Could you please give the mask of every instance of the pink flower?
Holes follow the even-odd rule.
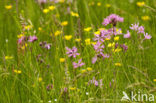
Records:
[[[45,48],[49,50],[51,48],[51,44],[46,42],[47,41],[42,41],[44,42],[40,42],[40,46],[43,48]]]
[[[75,59],[77,55],[81,55],[78,53],[77,54],[77,49],[78,48],[74,47],[71,49],[67,47],[66,48],[67,52],[65,53],[68,54],[68,57],[72,57],[72,55]]]
[[[95,63],[97,60],[97,56],[96,56],[92,58],[92,64],[96,64]]]
[[[44,48],[48,49],[48,51],[51,47],[51,44],[45,44]]]
[[[130,38],[131,36],[129,30],[127,30],[127,34],[124,35],[124,38]]]
[[[97,42],[94,46],[95,51],[98,52],[102,52],[104,47],[104,45],[101,45],[101,42]]]
[[[22,42],[23,42],[28,38],[26,36],[22,36],[22,37],[18,39],[18,44],[22,44]]]
[[[148,33],[144,33],[144,39],[151,39],[153,37],[150,35],[148,35]]]
[[[37,40],[37,38],[34,34],[34,36],[29,36],[29,38],[28,42],[33,42]]]
[[[123,22],[124,20],[124,18],[120,17],[121,16],[114,14],[110,14],[112,15],[107,16],[104,20],[102,24],[106,26],[109,24],[113,24],[113,26],[116,26],[117,22]]]
[[[135,24],[131,24],[131,25],[130,29],[133,30],[137,31],[139,26],[139,23]]]
[[[144,33],[144,28],[145,27],[142,26],[138,27],[138,33]]]
[[[79,59],[78,63],[73,62],[73,67],[76,68],[80,67],[86,64],[82,62],[82,59]]]

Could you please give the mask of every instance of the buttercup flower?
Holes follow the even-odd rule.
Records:
[[[88,32],[93,28],[91,27],[86,27],[88,28],[84,28],[84,31]]]
[[[145,21],[151,20],[150,19],[150,17],[148,16],[142,16],[141,19]]]
[[[67,26],[68,25],[68,21],[64,21],[60,24],[63,26]]]
[[[9,10],[10,9],[12,8],[12,5],[6,5],[5,8]]]
[[[70,40],[72,37],[72,35],[66,35],[64,36],[65,40]]]
[[[49,9],[43,9],[43,13],[47,14],[49,11]]]
[[[137,2],[137,4],[136,2],[137,6],[142,7],[146,4],[145,3],[144,1],[140,2]]]

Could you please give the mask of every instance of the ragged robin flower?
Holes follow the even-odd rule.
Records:
[[[76,68],[81,67],[86,64],[82,62],[82,59],[79,59],[78,63],[73,62],[73,67]]]
[[[67,57],[72,57],[76,58],[77,55],[79,55],[81,54],[77,53],[77,49],[78,48],[74,47],[71,49],[67,47],[66,48],[67,52],[65,53],[69,56]]]

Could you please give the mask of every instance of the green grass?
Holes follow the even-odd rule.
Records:
[[[0,89],[0,103],[48,103],[48,101],[62,103],[121,103],[122,93],[124,91],[130,95],[130,91],[132,91],[156,95],[156,82],[152,81],[156,78],[155,74],[156,60],[156,4],[156,0],[144,0],[145,6],[139,8],[136,4],[137,0],[75,0],[71,3],[66,2],[62,3],[52,4],[48,3],[40,6],[35,0],[2,0],[0,3]],[[152,39],[144,41],[142,45],[145,49],[139,49],[139,41],[136,32],[130,31],[132,36],[130,40],[126,39],[121,35],[118,43],[125,43],[129,46],[127,52],[121,52],[113,53],[110,58],[103,60],[98,60],[98,62],[94,64],[91,63],[92,57],[94,57],[95,53],[93,46],[85,44],[85,39],[90,38],[93,42],[94,32],[100,28],[104,28],[102,24],[104,18],[113,13],[125,18],[123,23],[118,23],[117,28],[122,28],[122,32],[125,33],[131,24],[138,22],[145,27],[145,31],[152,35]],[[17,44],[18,39],[17,36],[23,32],[25,36],[36,35],[39,39],[33,43],[26,43],[27,47],[23,50],[20,49],[21,46]],[[66,46],[71,48],[76,45],[80,54],[77,58],[68,58],[65,48]],[[87,82],[93,78],[94,77],[98,80],[103,79],[103,86],[87,85]],[[73,69],[72,62],[75,61],[77,62],[81,57],[86,64],[81,68]],[[42,40],[52,45],[50,51],[40,47],[39,44]],[[47,8],[51,5],[53,5],[57,8],[45,14],[43,13],[43,9]],[[111,42],[115,42],[112,40],[104,42],[105,46],[104,51],[108,52],[112,51],[106,46]],[[23,30],[23,25],[34,25],[28,32]],[[74,17],[68,12],[67,8],[70,8],[70,10],[79,14],[79,17]],[[84,74],[80,70],[85,69],[90,66],[93,70]],[[72,40],[65,40],[64,35],[72,35]],[[146,15],[150,17],[150,19],[146,21],[142,20],[141,17]],[[60,25],[62,21],[68,21],[68,25],[64,27]],[[92,27],[92,31],[87,32],[83,30],[87,27]],[[59,36],[54,36],[55,31],[63,31]],[[9,10],[4,7],[10,3],[13,7]],[[49,92],[46,87],[52,83],[53,87]],[[38,54],[41,54],[42,64],[37,59]],[[120,67],[113,65],[118,62],[122,64]],[[65,62],[61,63],[59,58],[65,58]],[[14,70],[20,70],[22,74],[15,73]],[[67,88],[68,92],[64,93],[62,92],[65,87]],[[5,59],[5,56],[12,56],[12,59]],[[76,38],[81,38],[80,42],[75,41]],[[102,6],[96,6],[99,1]],[[110,4],[112,7],[106,7],[106,4]],[[71,87],[76,88],[75,90],[71,90]],[[90,5],[93,1],[95,5]],[[37,29],[41,27],[41,32]],[[110,26],[106,26],[107,30]],[[41,82],[38,78],[42,78]],[[131,3],[128,1],[134,1]]]

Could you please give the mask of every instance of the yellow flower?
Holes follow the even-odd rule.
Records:
[[[94,45],[98,42],[91,42],[92,45]]]
[[[156,79],[155,79],[152,81],[156,82]]]
[[[64,26],[68,25],[68,21],[64,21],[60,24],[63,26]]]
[[[115,36],[117,37],[114,37],[114,41],[118,41],[119,40],[119,36]]]
[[[91,27],[86,27],[88,28],[84,28],[84,31],[88,32],[93,28]]]
[[[145,3],[144,1],[140,2],[137,2],[137,4],[136,2],[137,6],[142,7],[146,4]]]
[[[80,42],[81,40],[82,39],[79,38],[75,39],[75,41]]]
[[[150,17],[148,16],[142,16],[141,19],[145,21],[151,20],[150,19]]]
[[[13,59],[13,57],[11,56],[5,56],[5,60]]]
[[[119,52],[123,49],[116,48],[118,49],[114,49],[111,51],[115,52]]]
[[[111,39],[109,38],[105,38],[106,41],[107,39],[107,41]]]
[[[90,2],[89,5],[89,6],[93,6],[95,3],[94,2]]]
[[[100,32],[102,30],[107,30],[104,28],[99,28]]]
[[[24,43],[26,44],[22,46],[21,49],[23,50],[27,47],[27,43]]]
[[[22,73],[21,70],[16,70],[15,68],[14,72],[18,74],[21,74]]]
[[[101,2],[99,2],[98,1],[97,6],[101,6]]]
[[[49,9],[43,9],[43,13],[47,14],[49,11]]]
[[[65,40],[70,40],[72,37],[72,35],[66,35],[64,36]]]
[[[90,38],[86,39],[85,40],[86,45],[90,45],[91,43]]]
[[[92,71],[92,68],[90,67],[87,68],[88,71]]]
[[[121,63],[115,63],[115,66],[121,66]]]
[[[80,73],[84,73],[88,72],[84,69],[80,71],[82,72]]]
[[[118,29],[116,29],[117,32],[122,33],[122,30]]]
[[[28,25],[24,27],[26,31],[27,30],[30,30],[32,27],[32,25]]]
[[[63,63],[61,62],[65,62],[65,58],[60,58],[60,62]]]
[[[24,36],[24,34],[21,34],[17,35],[17,38],[20,38]]]
[[[94,34],[99,35],[100,35],[100,31],[99,30],[95,32],[94,33]]]
[[[109,43],[108,46],[109,47],[113,47],[115,45],[114,41],[113,43]]]
[[[60,35],[62,32],[63,31],[57,31],[53,34],[56,36]]]
[[[9,10],[10,9],[12,8],[12,5],[6,5],[5,8]]]
[[[65,0],[59,0],[60,3],[64,3]]]
[[[38,80],[40,83],[42,81],[42,77],[39,77]]]
[[[78,17],[79,17],[79,14],[72,11],[71,12],[71,16]]]
[[[55,9],[56,7],[51,5],[52,6],[47,7],[50,9],[48,10],[52,10],[51,11]]]
[[[40,27],[37,29],[40,31],[42,31],[42,28]]]
[[[109,4],[104,5],[108,8],[110,8],[112,6]]]
[[[76,90],[76,87],[71,87],[68,89],[72,90]]]
[[[58,14],[55,15],[57,18],[61,16]]]

